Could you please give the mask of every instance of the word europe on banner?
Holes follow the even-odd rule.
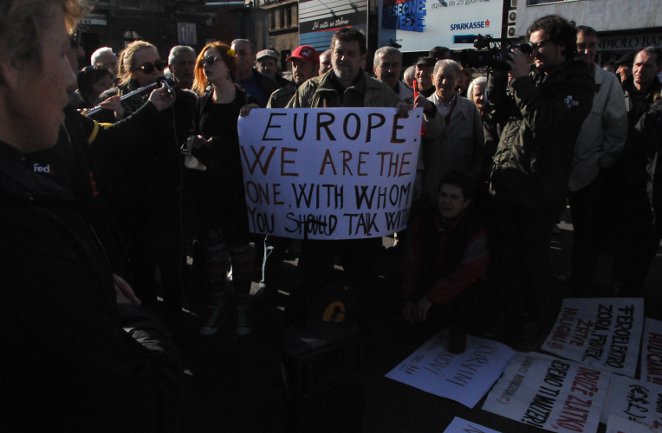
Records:
[[[238,124],[248,222],[250,232],[299,239],[353,239],[379,237],[403,230],[406,226],[413,197],[420,141],[422,109],[412,110],[407,118],[398,117],[394,108],[327,108],[321,109],[253,109],[248,117],[240,117]]]

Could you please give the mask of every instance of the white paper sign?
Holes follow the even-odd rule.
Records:
[[[240,117],[238,122],[241,158],[250,232],[291,238],[328,239],[354,239],[384,236],[405,229],[414,192],[422,116],[422,109],[412,110],[408,118],[398,118],[394,108],[326,108],[322,109],[253,109],[248,117]]]
[[[485,427],[481,425],[464,419],[459,417],[455,417],[443,433],[501,433],[501,432]]]
[[[581,432],[594,433],[598,427],[602,407],[607,391],[609,379],[603,371],[570,361],[539,354],[530,353],[517,355],[511,362],[502,376],[487,397],[482,409],[514,420],[546,430],[558,432]]]
[[[662,385],[662,321],[655,320],[650,318],[646,318],[642,345],[641,368],[641,379],[655,384]]]
[[[657,428],[662,426],[662,386],[618,375],[613,375],[609,387],[607,400],[603,409],[601,421],[606,424],[609,415],[615,415],[632,421],[637,422]]]
[[[642,298],[571,298],[565,299],[554,326],[542,347],[543,350],[568,359],[633,377],[636,369],[644,317],[644,303]]]
[[[501,343],[472,336],[467,336],[467,347],[464,353],[457,355],[452,354],[447,351],[448,332],[444,330],[428,341],[387,374],[386,377],[406,384],[429,393],[454,400],[470,408],[474,407],[497,379],[516,351]]]
[[[660,431],[644,425],[631,421],[624,419],[614,415],[610,415],[607,422],[607,426],[606,433],[655,433]]]

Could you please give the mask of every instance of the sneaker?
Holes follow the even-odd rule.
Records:
[[[251,333],[251,327],[250,320],[248,316],[249,312],[248,309],[248,305],[242,303],[238,303],[236,310],[236,334],[240,336],[245,336]]]
[[[211,308],[210,313],[206,321],[200,329],[200,334],[204,336],[210,336],[215,334],[222,323],[224,323],[227,319],[222,306],[216,306]]]

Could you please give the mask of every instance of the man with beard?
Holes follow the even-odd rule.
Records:
[[[530,56],[517,49],[512,50],[507,61],[509,71],[505,68],[494,68],[489,94],[494,105],[495,121],[505,123],[493,162],[490,189],[496,219],[490,240],[494,249],[495,270],[498,274],[498,285],[503,316],[493,326],[503,332],[514,331],[515,337],[514,344],[518,350],[532,350],[542,335],[542,321],[548,308],[553,305],[551,280],[550,249],[552,227],[566,202],[568,181],[575,142],[583,122],[591,110],[594,90],[593,68],[585,62],[576,59],[576,27],[560,16],[550,15],[534,21],[527,32],[529,43],[533,48]],[[531,71],[531,60],[536,69]],[[513,79],[508,83],[509,73]]]
[[[298,88],[287,107],[300,108],[331,107],[398,107],[398,115],[407,115],[408,105],[400,102],[398,97],[386,84],[368,76],[362,68],[366,55],[366,40],[364,35],[356,29],[343,28],[335,33],[331,41],[332,69],[324,74],[307,81]],[[346,274],[351,279],[366,284],[372,266],[381,248],[381,238],[365,239],[335,241],[331,240],[317,241],[308,241],[303,243],[300,263],[305,273],[323,278],[332,275],[335,256],[340,256]]]
[[[295,48],[286,60],[292,64],[292,81],[272,93],[267,104],[267,108],[284,108],[295,93],[297,88],[307,80],[315,76],[317,73],[319,58],[318,54],[314,48],[308,45],[302,45]]]

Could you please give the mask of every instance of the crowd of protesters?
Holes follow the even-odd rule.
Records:
[[[33,1],[6,0],[0,3],[0,178],[3,296],[2,338],[9,355],[3,358],[2,383],[15,402],[2,408],[3,417],[20,431],[38,431],[56,424],[70,431],[177,431],[182,369],[168,331],[176,328],[186,306],[188,255],[200,271],[206,306],[199,333],[212,336],[226,319],[234,317],[238,336],[251,333],[250,293],[264,293],[286,284],[281,267],[292,240],[248,233],[236,119],[255,108],[392,107],[404,118],[413,107],[423,108],[422,138],[409,229],[398,235],[396,280],[404,322],[451,329],[450,351],[463,352],[467,332],[503,338],[520,350],[529,350],[542,338],[542,322],[559,296],[643,296],[644,281],[662,237],[662,200],[659,152],[662,146],[661,52],[653,47],[642,49],[618,65],[618,75],[596,64],[598,32],[555,15],[539,18],[527,30],[526,48],[512,49],[507,60],[492,68],[464,68],[448,48],[436,47],[407,68],[397,48],[379,47],[368,73],[366,36],[354,29],[337,30],[327,51],[320,53],[307,44],[297,47],[284,59],[293,80],[283,78],[280,53],[270,49],[257,52],[249,39],[209,42],[196,54],[192,47],[174,46],[165,61],[154,44],[137,39],[116,55],[108,46],[95,51],[84,68],[74,26],[87,9],[83,0]],[[359,292],[376,283],[375,268],[385,251],[380,238],[334,241],[302,241],[298,267],[310,290],[333,279],[339,264],[349,285]],[[553,229],[568,201],[575,229],[571,269],[557,278],[567,286],[565,293],[554,293],[549,251]],[[596,263],[603,252],[614,256],[613,291],[597,292],[594,286]],[[257,266],[262,272],[255,282],[250,270]],[[103,400],[94,390],[105,389]]]

